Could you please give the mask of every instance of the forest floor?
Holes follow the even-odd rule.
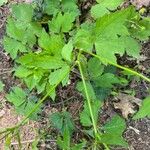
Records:
[[[26,125],[22,127],[21,140],[22,144],[24,145],[24,149],[33,149],[29,145],[38,137],[39,129],[41,128],[46,131],[50,133],[49,128],[48,130],[47,124],[48,114],[54,111],[59,111],[57,110],[62,109],[58,106],[63,104],[69,108],[69,112],[73,115],[73,119],[77,119],[78,114],[83,105],[81,96],[75,91],[75,86],[74,86],[76,82],[73,76],[73,81],[69,88],[62,90],[60,87],[58,90],[58,95],[60,95],[61,99],[57,104],[52,104],[48,102],[45,103],[45,107],[43,109],[42,118],[39,122],[35,122],[31,121]],[[6,103],[5,97],[6,93],[10,91],[11,87],[19,84],[19,81],[12,76],[11,71],[12,66],[13,68],[13,63],[10,58],[6,54],[3,49],[2,42],[3,37],[5,33],[5,28],[6,18],[9,13],[9,4],[0,8],[0,80],[5,84],[5,88],[4,92],[0,93],[0,129],[3,128],[9,127],[14,125],[22,119],[22,116],[16,115],[14,110],[12,106],[7,102]],[[126,121],[127,125],[127,128],[124,134],[125,139],[128,141],[130,150],[150,150],[150,119],[146,118],[136,121],[130,120]],[[136,64],[134,66],[132,61],[125,62],[125,60],[121,58],[120,63],[123,64],[127,64],[132,67],[140,67],[141,72],[150,69],[150,42],[148,43],[144,43],[141,52],[141,60]],[[135,97],[141,99],[145,98],[148,94],[148,90],[150,87],[150,85],[143,81],[137,82],[133,80],[130,84],[128,88],[130,89],[134,89],[135,93]],[[109,118],[115,113],[126,113],[121,109],[115,109],[114,105],[111,100],[106,102],[106,104],[103,109],[101,120],[102,123],[106,121]],[[55,148],[55,139],[49,140],[49,137],[40,143],[39,149],[56,149],[51,147],[53,144]],[[146,5],[148,10],[149,9],[148,5],[148,1],[144,0],[143,1],[137,0],[132,1],[137,6],[138,10],[141,6]],[[0,140],[0,150],[4,150],[4,140]],[[10,144],[15,147],[18,143],[15,140]],[[126,150],[117,147],[113,150]],[[77,139],[79,135],[74,135],[74,138]],[[122,103],[122,107],[126,107],[124,103]],[[67,99],[69,101],[63,101]]]

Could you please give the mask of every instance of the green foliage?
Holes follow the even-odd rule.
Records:
[[[104,71],[104,67],[101,63],[97,58],[91,58],[88,62],[87,66],[88,64],[88,71],[91,79],[94,79],[100,77]]]
[[[76,0],[60,0],[62,1],[58,0],[54,0],[48,1],[50,0],[45,0],[44,3],[44,12],[45,12],[49,15],[51,15],[56,16],[58,12],[62,11],[64,13],[68,12],[70,14],[75,17],[79,15],[79,11],[78,7],[76,3]]]
[[[23,5],[23,3],[18,5],[17,4],[13,5],[12,8],[12,14],[18,21],[22,21],[27,23],[32,21],[33,13],[33,9],[31,5],[27,4],[24,3]]]
[[[89,108],[87,103],[85,100],[84,108],[82,112],[80,114],[80,121],[82,125],[88,127],[92,126],[92,122]],[[101,105],[100,101],[96,100],[91,102],[91,106],[93,111],[94,117],[95,122],[97,123],[98,119],[98,117],[100,106]]]
[[[117,64],[117,55],[122,56],[126,54],[135,59],[139,58],[140,50],[140,41],[148,40],[150,35],[150,21],[149,17],[142,17],[131,5],[127,8],[119,10],[119,6],[123,3],[123,0],[97,0],[97,4],[91,8],[91,16],[88,15],[82,16],[84,11],[80,12],[77,0],[45,0],[41,1],[35,1],[36,5],[22,3],[12,5],[12,14],[7,18],[6,35],[3,40],[5,50],[13,60],[14,64],[14,76],[22,80],[28,90],[26,91],[18,87],[14,87],[10,93],[6,97],[8,101],[14,105],[18,113],[26,116],[24,121],[29,117],[37,120],[42,102],[50,97],[55,101],[57,86],[68,86],[70,77],[74,72],[78,75],[76,89],[80,92],[83,97],[84,101],[83,109],[80,113],[80,122],[84,130],[84,134],[90,136],[90,142],[79,139],[78,145],[72,141],[72,133],[76,131],[74,123],[70,113],[66,111],[58,112],[51,115],[49,119],[52,124],[58,131],[57,143],[60,149],[69,150],[80,150],[86,148],[90,145],[94,149],[105,146],[107,150],[109,145],[119,145],[124,147],[128,146],[122,135],[126,127],[125,122],[121,117],[115,116],[103,126],[99,126],[99,116],[103,102],[110,94],[114,90],[118,91],[117,84],[121,88],[129,83],[127,79],[117,74],[117,67],[142,78],[150,82],[150,79],[130,69],[124,67]],[[134,117],[135,120],[149,115],[148,107],[146,107],[149,103],[149,97],[143,101],[143,104],[138,112]],[[40,97],[45,96],[38,101],[36,97],[32,96],[33,90]],[[0,81],[0,92],[2,89],[3,85]]]
[[[18,87],[13,87],[11,92],[9,93],[11,94],[6,95],[7,100],[12,103],[15,107],[15,109],[18,113],[22,115],[26,115],[34,108],[36,104],[33,100],[33,97],[29,97],[28,94],[29,93],[27,93],[20,88]],[[40,108],[39,108],[29,117],[32,119],[36,120],[38,117],[37,113],[40,113]],[[35,97],[34,99],[36,100]]]
[[[78,32],[74,35],[74,39],[75,47],[82,50],[88,51],[92,51],[93,47],[94,40],[95,38],[93,30],[94,28],[94,24],[89,23],[91,22],[87,22],[80,25],[82,26],[76,31]]]
[[[86,143],[84,140],[82,143],[76,144],[72,146],[70,142],[71,142],[71,139],[69,138],[71,138],[69,133],[67,129],[66,129],[63,134],[63,138],[59,137],[58,136],[57,143],[58,145],[61,149],[66,150],[80,150],[84,149]]]
[[[130,8],[120,11],[118,11],[114,13],[106,15],[96,20],[96,26],[95,30],[97,38],[95,42],[96,50],[97,54],[104,58],[105,58],[112,61],[112,62],[116,63],[116,59],[115,54],[119,54],[122,56],[125,52],[129,55],[138,58],[140,49],[140,47],[137,41],[134,39],[130,37],[129,32],[126,26],[125,27],[126,20],[128,20],[130,16],[130,14],[135,10],[131,7],[128,7]],[[119,27],[119,31],[118,29]],[[111,48],[111,52],[110,50]]]
[[[52,122],[53,126],[57,128],[62,134],[66,132],[69,132],[65,134],[72,134],[73,130],[75,129],[73,121],[71,116],[69,112],[63,111],[65,112],[60,113],[60,112],[53,113],[50,117],[50,121]],[[67,130],[67,131],[64,130],[68,129]]]
[[[75,18],[71,15],[73,14],[68,13],[64,13],[63,16],[60,12],[57,16],[52,19],[53,20],[49,22],[49,27],[51,31],[52,32],[57,33],[64,32],[64,33],[68,32],[72,29],[73,23],[75,20]]]
[[[22,44],[22,43],[15,40],[9,37],[5,37],[4,40],[4,47],[7,53],[9,53],[12,59],[15,59],[17,57],[18,51],[22,52],[26,52],[26,48],[25,45]]]
[[[142,41],[147,40],[149,39],[150,31],[150,17],[143,18],[142,21],[139,15],[137,15],[136,20],[134,17],[129,24],[129,30],[132,35],[137,38],[141,40]]]
[[[107,14],[111,13],[109,12],[114,10],[118,8],[117,7],[121,5],[124,1],[125,0],[97,0],[98,5],[97,3],[96,5],[92,7],[91,12],[91,14],[95,19],[103,16],[106,14]]]
[[[142,103],[142,105],[137,113],[133,118],[134,119],[138,119],[146,117],[149,117],[150,115],[150,97],[148,97],[144,99]]]
[[[70,41],[63,47],[62,52],[62,57],[67,61],[72,62],[72,56],[73,46],[72,41]]]
[[[101,138],[102,142],[107,144],[110,145],[119,145],[121,146],[128,147],[128,146],[127,142],[123,139],[122,135],[126,127],[125,120],[118,116],[114,116],[111,120],[106,123],[102,128],[104,130],[104,134],[102,134]]]

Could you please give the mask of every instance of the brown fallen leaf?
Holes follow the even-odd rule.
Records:
[[[116,95],[115,99],[117,100],[117,102],[113,102],[114,107],[115,109],[119,109],[121,112],[123,117],[127,119],[130,113],[131,115],[134,114],[136,112],[135,109],[135,105],[140,106],[141,104],[141,100],[137,98],[133,97],[135,96],[126,95],[128,94],[119,93],[117,97]]]

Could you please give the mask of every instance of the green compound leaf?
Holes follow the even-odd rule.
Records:
[[[100,60],[94,57],[95,58],[91,58],[88,62],[88,71],[91,79],[92,78],[96,78],[102,75],[103,71],[104,71],[104,67],[101,63]]]
[[[63,133],[63,137],[61,139],[60,135],[57,139],[57,145],[62,149],[66,150],[70,150],[70,145],[71,145],[70,141],[71,143],[71,138],[68,128],[65,128]]]
[[[63,48],[61,53],[63,58],[68,61],[71,62],[72,61],[72,57],[73,45],[72,41],[69,41]]]
[[[63,12],[69,12],[73,17],[73,18],[77,17],[80,13],[77,5],[77,0],[62,0],[62,8]]]
[[[27,68],[23,66],[20,66],[14,69],[15,71],[14,75],[19,78],[25,78],[31,74],[32,74],[33,71],[32,71]]]
[[[117,115],[118,116],[115,116],[109,121],[104,125],[102,129],[103,129],[105,133],[103,135],[102,133],[101,140],[102,142],[109,145],[119,145],[124,147],[128,147],[128,146],[127,142],[123,139],[122,135],[125,129],[126,129],[126,125],[125,120],[121,118],[121,117]]]
[[[51,69],[57,69],[62,67],[67,64],[65,62],[61,60],[61,58],[53,56],[43,55],[32,53],[29,53],[19,58],[17,61],[19,63],[26,66],[26,67],[33,68]]]
[[[54,15],[54,16],[59,12],[59,8],[60,2],[59,0],[45,0],[44,3],[44,9],[45,13],[49,14],[50,15]]]
[[[25,45],[24,45],[20,42],[14,39],[8,37],[4,37],[3,43],[4,45],[5,50],[9,55],[10,53],[11,58],[14,59],[16,58],[19,51],[22,52],[27,52]]]
[[[97,37],[95,44],[97,54],[104,58],[105,58],[112,61],[110,62],[116,63],[116,58],[115,54],[119,54],[122,56],[125,52],[126,51],[128,55],[138,58],[139,54],[140,48],[139,44],[135,40],[130,37],[129,38],[129,33],[127,28],[125,25],[126,19],[128,19],[130,15],[134,10],[131,6],[130,8],[120,11],[107,15],[101,18],[96,21],[96,28],[95,33],[97,34],[96,38]]]
[[[32,21],[33,11],[32,5],[24,3],[19,3],[21,4],[14,4],[12,7],[12,13],[16,19],[18,19],[20,21],[27,22],[31,22]]]
[[[48,33],[43,29],[40,37],[38,41],[39,46],[42,48],[46,50],[50,50],[51,44],[52,46],[51,39]]]
[[[22,89],[18,87],[14,87],[13,89],[12,87],[12,92],[10,92],[10,94],[6,96],[7,100],[12,103],[17,107],[18,107],[25,102],[26,98],[26,94],[25,93]]]
[[[42,27],[40,23],[34,22],[30,22],[28,28],[31,32],[32,30],[32,33],[38,37],[40,37],[40,36],[42,32]]]
[[[37,31],[37,29],[33,30],[32,27],[33,24],[31,22],[30,24],[21,22],[18,21],[13,19],[14,18],[8,18],[7,23],[6,29],[7,35],[8,36],[16,40],[21,42],[21,43],[25,45],[26,44],[28,44],[29,47],[34,47],[32,46],[36,43],[36,39],[35,35],[38,34],[39,34],[40,31]],[[40,26],[39,25],[38,30],[40,30]],[[35,23],[34,26],[36,25]]]
[[[86,101],[84,103],[84,108],[82,112],[80,114],[80,121],[82,125],[88,127],[92,126],[93,123],[92,122],[90,111],[88,105]],[[98,114],[100,109],[101,103],[99,100],[93,100],[91,101],[91,105],[93,112],[93,114],[94,118],[96,124],[98,120]]]
[[[29,76],[24,79],[25,82],[28,88],[31,90],[37,86],[44,75],[44,72],[41,70],[33,70],[33,71],[32,75]]]
[[[113,84],[117,84],[118,83],[119,85],[120,81],[114,74],[108,73],[106,73],[102,75],[95,79],[94,82],[96,86],[97,87],[108,88],[112,88],[113,86]]]
[[[0,81],[0,92],[2,92],[4,87],[4,85],[2,81]]]
[[[40,47],[44,49],[45,50],[46,50],[54,55],[61,55],[61,51],[65,43],[64,42],[64,41],[60,35],[56,35],[54,34],[50,36],[45,30],[43,30],[40,37],[38,41]]]
[[[80,14],[79,11],[78,7],[76,3],[77,3],[77,0],[60,0],[62,1],[58,0],[50,0],[52,1],[48,0],[45,0],[44,3],[45,12],[50,15],[56,16],[58,13],[62,11],[63,13],[67,13],[66,12],[71,14],[73,17],[74,18]]]
[[[129,27],[129,31],[132,33],[133,36],[143,41],[146,40],[148,40],[150,35],[150,17],[145,17],[147,18],[136,20],[133,24],[132,22],[130,29]]]
[[[77,30],[77,32],[74,37],[74,41],[75,47],[81,50],[89,51],[91,52],[93,48],[95,36],[94,36],[95,34],[93,32],[94,27],[92,23],[91,25],[88,21],[87,23],[82,24],[80,29]]]
[[[133,118],[134,119],[138,119],[143,118],[147,116],[148,118],[150,115],[150,96],[149,96],[143,100],[142,105],[137,113]]]
[[[92,7],[91,12],[92,17],[96,18],[94,19],[104,16],[105,14],[109,14],[110,12],[111,11],[117,9],[117,7],[121,5],[124,1],[125,0],[97,0],[98,5],[97,3],[96,5]]]
[[[71,15],[73,14],[68,13],[64,13],[63,16],[60,12],[57,16],[52,19],[53,20],[49,22],[49,28],[51,32],[57,33],[64,32],[64,33],[68,32],[72,29],[73,23],[75,20],[75,18]]]
[[[68,75],[70,71],[70,67],[66,65],[64,66],[60,69],[56,70],[50,74],[49,79],[49,83],[52,85],[54,85],[58,83],[62,78],[63,77],[66,75],[67,76]]]
[[[73,121],[70,113],[65,111],[61,113],[59,112],[54,113],[49,117],[50,121],[51,123],[52,121],[53,126],[56,128],[63,134],[66,129],[69,131],[69,134],[72,134],[73,130],[75,129]]]
[[[36,104],[36,103],[33,102],[33,98],[32,100],[27,99],[27,95],[29,97],[27,93],[22,90],[21,88],[17,87],[13,87],[11,92],[9,93],[11,94],[7,94],[6,97],[9,102],[10,102],[14,105],[17,112],[18,113],[22,115],[26,115],[33,109]],[[30,117],[30,118],[35,120],[36,119],[38,118],[37,115],[38,112],[40,112],[40,107],[38,110],[33,113]]]
[[[23,41],[24,39],[25,32],[25,28],[20,26],[21,25],[17,26],[17,21],[13,20],[12,18],[8,18],[7,21],[6,31],[8,36],[10,36],[10,37],[15,39],[19,41]]]
[[[86,82],[87,89],[89,96],[91,100],[96,100],[97,99],[95,93],[95,92],[90,82]],[[82,82],[81,81],[77,83],[76,89],[80,92],[81,92],[84,98],[86,98],[84,87]]]

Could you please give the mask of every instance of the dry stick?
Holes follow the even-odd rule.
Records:
[[[33,140],[21,141],[21,144],[33,143],[35,140],[34,138]],[[11,145],[19,145],[19,143],[17,142],[12,142]]]

